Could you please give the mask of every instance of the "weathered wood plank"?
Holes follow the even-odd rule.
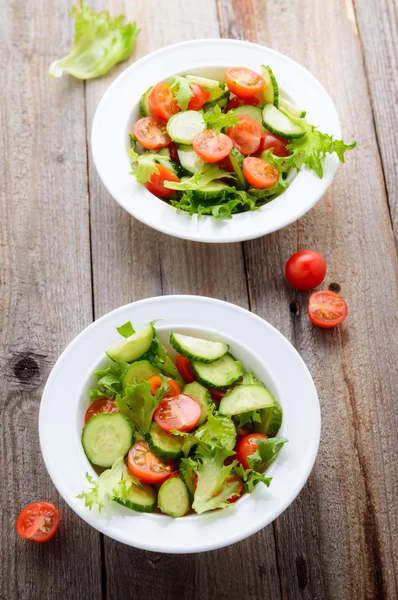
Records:
[[[101,598],[100,536],[75,515],[60,499],[46,472],[40,453],[37,424],[40,398],[43,385],[56,359],[67,343],[87,325],[92,319],[86,175],[86,158],[83,85],[71,79],[54,82],[48,76],[49,62],[65,52],[71,36],[68,15],[68,3],[38,1],[33,4],[17,1],[2,4],[0,63],[2,90],[0,101],[0,142],[1,146],[0,181],[1,212],[0,227],[0,404],[2,426],[0,437],[1,506],[0,517],[0,598],[10,600],[40,600]],[[26,542],[15,533],[15,521],[20,510],[28,503],[42,499],[53,501],[61,507],[62,519],[60,531],[52,542],[43,545]],[[82,564],[84,568],[85,586],[81,581]]]
[[[241,245],[216,245],[194,244],[159,234],[140,224],[118,208],[104,189],[95,172],[94,166],[90,163],[91,221],[92,233],[95,312],[96,316],[127,302],[154,295],[177,293],[191,293],[222,298],[243,306],[248,306],[245,272]],[[273,529],[271,527],[242,543],[225,550],[194,556],[169,556],[143,552],[130,548],[120,549],[120,545],[105,538],[107,592],[110,598],[119,598],[129,590],[148,599],[163,598],[229,598],[243,595],[254,600],[263,595],[265,589],[276,599],[280,597]],[[124,10],[131,20],[136,18],[142,30],[133,59],[159,47],[186,39],[218,35],[216,6],[214,1],[174,3],[172,19],[169,5],[147,0],[124,5]],[[86,85],[88,120],[90,124],[101,94],[116,74],[109,77]],[[123,4],[114,2],[114,11],[123,9]],[[250,557],[243,571],[241,565],[245,557]]]
[[[396,243],[398,247],[398,152],[396,141],[396,134],[398,118],[398,94],[396,82],[396,75],[398,71],[398,6],[394,0],[354,0],[357,23],[355,23],[355,15],[351,14],[353,32],[360,37],[362,50],[368,81],[368,87],[371,99],[378,143],[381,155],[385,180]]]
[[[384,186],[361,55],[352,20],[352,7],[349,2],[320,3],[310,0],[294,5],[290,2],[266,3],[257,0],[231,3],[221,0],[219,4],[223,35],[256,41],[282,51],[306,66],[319,77],[336,102],[346,139],[358,139],[359,150],[351,155],[324,200],[295,226],[245,245],[246,257],[253,309],[276,325],[295,345],[306,361],[316,381],[322,407],[323,427],[321,447],[313,474],[300,497],[276,523],[277,550],[284,598],[393,598],[397,597],[396,564],[393,549],[397,547],[396,531],[397,439],[396,433],[397,411],[392,399],[396,396],[396,315],[391,314],[391,306],[397,305],[395,253]],[[307,295],[296,293],[282,281],[285,261],[295,248],[317,248],[328,260],[328,274],[325,284],[338,283],[350,307],[349,319],[339,330],[326,332],[312,328],[306,316]],[[300,308],[298,317],[289,313],[289,305],[297,301]],[[371,180],[365,175],[370,172],[376,176]]]

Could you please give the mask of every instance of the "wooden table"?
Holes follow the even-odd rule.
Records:
[[[95,1],[93,6],[123,12],[142,28],[131,62],[157,48],[186,39],[221,36],[248,40],[278,49],[310,69],[330,92],[340,115],[345,139],[359,142],[322,201],[300,221],[272,235],[245,244],[217,245],[194,244],[161,235],[132,219],[108,195],[96,174],[88,144],[94,111],[103,92],[128,63],[121,64],[106,77],[85,83],[67,77],[54,81],[48,77],[49,62],[65,54],[72,38],[67,1],[15,0],[1,3],[1,137],[0,312],[1,338],[0,537],[0,600],[157,599],[366,599],[397,598],[397,497],[397,279],[394,234],[398,236],[398,197],[397,6],[394,0],[243,0]],[[60,352],[85,326],[108,311],[133,300],[170,293],[201,294],[221,298],[250,309],[271,322],[294,344],[311,370],[321,399],[323,427],[319,454],[312,475],[297,500],[274,524],[243,542],[220,551],[186,556],[160,555],[129,548],[102,536],[83,522],[62,501],[48,477],[40,454],[37,420],[42,387]],[[328,261],[327,287],[342,291],[351,311],[345,324],[332,332],[312,328],[305,314],[306,295],[292,290],[283,279],[284,264],[291,253],[305,247],[317,249]],[[15,518],[24,504],[45,498],[61,506],[63,524],[54,542],[43,545],[28,544],[15,534]]]

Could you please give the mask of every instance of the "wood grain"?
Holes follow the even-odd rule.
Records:
[[[341,117],[344,135],[348,139],[357,138],[359,150],[349,157],[324,200],[294,227],[244,245],[253,308],[279,328],[296,346],[312,372],[320,395],[323,423],[322,441],[315,469],[301,496],[278,520],[276,526],[277,550],[284,598],[395,598],[397,594],[397,566],[394,550],[397,546],[396,504],[397,482],[397,409],[392,399],[397,397],[396,359],[397,353],[396,329],[397,319],[389,307],[397,305],[396,259],[387,202],[360,48],[352,19],[353,11],[349,2],[320,3],[309,0],[294,5],[290,2],[266,3],[258,1],[219,2],[223,34],[271,45],[305,65],[321,80],[333,97]],[[307,294],[296,293],[282,281],[284,262],[295,248],[311,247],[321,252],[329,262],[326,284],[338,284],[350,307],[349,319],[339,330],[327,332],[315,329],[309,323],[305,313]],[[243,4],[245,12],[245,30],[240,29]],[[299,315],[288,314],[290,305],[296,312],[298,303]],[[371,181],[360,174],[375,174]]]
[[[357,25],[352,14],[354,32],[356,25],[358,30],[357,34],[360,38],[367,76],[369,93],[371,98],[378,143],[382,159],[383,169],[396,243],[398,247],[398,151],[396,141],[396,125],[398,121],[398,91],[396,83],[396,75],[398,71],[398,4],[393,0],[355,0],[354,4],[356,13]]]
[[[67,3],[38,1],[33,4],[19,1],[2,4],[0,47],[0,70],[2,74],[2,92],[0,100],[0,143],[1,147],[0,180],[1,213],[0,226],[0,406],[1,413],[0,462],[1,481],[0,510],[0,599],[9,600],[94,599],[101,598],[101,575],[99,535],[75,515],[60,498],[46,473],[39,446],[37,422],[42,387],[57,357],[64,348],[92,319],[86,175],[86,162],[83,85],[71,79],[52,81],[48,75],[49,62],[64,53],[70,40]],[[19,512],[26,504],[41,499],[52,501],[60,506],[62,514],[61,529],[53,541],[44,545],[27,542],[15,534],[15,521]],[[81,584],[81,565],[84,569],[85,586]]]

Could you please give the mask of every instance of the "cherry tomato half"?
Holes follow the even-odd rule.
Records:
[[[178,354],[176,360],[176,365],[179,372],[181,376],[186,383],[191,383],[197,380],[191,369],[189,359],[188,359],[180,354]]]
[[[193,429],[199,420],[201,409],[197,401],[183,393],[177,396],[163,399],[159,404],[154,413],[154,418],[158,425],[164,430],[168,432],[174,429],[181,431],[189,431]]]
[[[327,267],[326,262],[322,256],[313,250],[302,250],[293,254],[288,260],[286,264],[285,271],[286,278],[293,287],[300,290],[309,290],[314,288],[321,284],[325,278]]]
[[[215,130],[209,129],[195,135],[192,142],[194,150],[199,157],[206,162],[210,163],[214,163],[218,162],[227,156],[232,149],[233,145],[232,140],[226,135],[222,133],[218,134]]]
[[[348,313],[348,308],[346,303],[342,297],[336,293],[328,290],[315,291],[310,297],[308,305],[308,314],[310,319],[313,324],[322,328],[332,328],[342,323],[345,319]]]
[[[158,173],[153,173],[149,181],[145,183],[146,188],[152,193],[157,196],[162,198],[171,196],[176,192],[171,189],[167,188],[163,185],[165,181],[171,181],[178,182],[179,178],[169,169],[163,165],[157,164]]]
[[[245,469],[251,468],[246,458],[251,455],[256,451],[257,445],[254,439],[267,439],[267,435],[253,433],[255,434],[249,434],[243,437],[237,444],[235,449],[236,453],[236,457]]]
[[[219,168],[222,170],[224,170],[230,172],[234,172],[234,168],[233,168],[231,160],[229,155],[228,155],[220,161],[218,163]]]
[[[175,142],[171,142],[168,147],[170,154],[170,159],[174,162],[178,164],[180,164],[180,161],[178,153],[178,146]]]
[[[199,85],[194,83],[190,85],[190,89],[193,94],[189,102],[188,106],[188,110],[198,110],[208,101],[210,97],[210,93],[206,89]]]
[[[149,108],[154,115],[160,119],[164,119],[166,121],[172,116],[181,110],[176,101],[172,92],[171,88],[168,84],[161,82],[154,86],[149,94],[148,99]]]
[[[166,122],[157,118],[152,116],[140,118],[134,125],[134,134],[140,144],[147,149],[156,150],[166,147],[172,142],[166,131]]]
[[[16,528],[19,535],[26,539],[37,542],[46,542],[52,538],[56,533],[59,527],[60,521],[60,512],[57,506],[49,502],[41,501],[30,504],[23,509],[19,515],[16,524]]]
[[[257,121],[248,115],[235,115],[240,119],[236,126],[230,126],[227,131],[227,135],[231,138],[233,144],[241,154],[246,155],[252,154],[258,150],[262,133],[261,127]]]
[[[144,441],[140,441],[133,445],[129,452],[127,461],[129,470],[134,477],[138,478],[142,482],[151,484],[165,481],[174,472],[174,461],[162,459],[153,454],[149,448],[148,444]]]
[[[167,395],[175,396],[181,393],[181,389],[179,385],[175,380],[171,379],[167,379],[167,383],[169,387],[169,391]],[[162,383],[160,376],[156,375],[147,380],[152,384],[150,391],[152,395],[155,395],[156,391],[161,387]]]
[[[120,412],[114,401],[115,400],[105,397],[97,400],[92,403],[87,410],[85,414],[84,423],[86,424],[92,417],[102,413],[115,413]]]
[[[232,93],[242,98],[246,98],[254,96],[265,87],[265,80],[257,73],[246,67],[233,67],[225,70],[225,80],[228,87]]]
[[[276,183],[277,183],[279,176],[278,170],[272,165],[261,158],[253,157],[245,157],[243,164],[243,172],[245,177],[249,184],[256,188],[260,188],[261,189],[270,187]]]
[[[259,98],[258,98],[254,96],[246,98],[240,98],[236,96],[236,97],[232,98],[227,105],[224,112],[227,113],[228,111],[243,105],[253,105],[257,106],[260,102]]]
[[[256,155],[261,154],[264,150],[272,149],[273,153],[274,154],[279,157],[287,157],[290,155],[290,151],[286,147],[290,141],[275,135],[268,132],[263,132],[261,137],[260,144],[256,153]]]

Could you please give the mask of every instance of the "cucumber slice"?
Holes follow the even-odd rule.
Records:
[[[274,399],[274,406],[266,408],[260,410],[261,423],[255,422],[254,425],[254,429],[256,433],[261,433],[270,437],[275,437],[280,429],[282,422],[283,415],[281,405]]]
[[[279,88],[275,77],[271,68],[267,66],[262,65],[261,75],[264,79],[266,83],[265,87],[261,93],[264,104],[272,104],[278,108],[279,104]]]
[[[222,109],[226,107],[228,103],[230,98],[230,94],[229,90],[227,90],[218,99],[212,101],[208,101],[203,107],[203,109],[207,112],[212,109],[217,105]]]
[[[149,349],[151,345],[154,333],[153,327],[151,323],[150,323],[131,336],[107,350],[106,353],[108,357],[117,362],[133,362],[145,354]]]
[[[202,363],[210,363],[214,362],[223,356],[228,351],[229,345],[221,342],[215,342],[204,339],[176,333],[172,333],[170,336],[170,344],[176,351],[185,357]]]
[[[150,109],[149,107],[148,98],[150,93],[153,88],[153,86],[151,86],[142,96],[140,100],[140,113],[141,117],[151,116],[153,114]]]
[[[195,152],[191,146],[180,146],[178,149],[178,154],[181,165],[185,170],[193,174],[198,172],[202,173],[204,169],[207,165]]]
[[[238,115],[245,115],[249,116],[259,123],[262,129],[263,130],[262,109],[257,106],[251,105],[242,105],[233,110],[233,114]]]
[[[200,190],[192,190],[192,197],[199,201],[205,201],[209,200],[218,199],[222,197],[225,190],[229,188],[228,185],[218,180],[216,180],[202,187]],[[183,179],[180,180],[183,181]]]
[[[189,499],[187,487],[181,479],[177,478],[172,478],[165,481],[160,488],[158,495],[158,506],[162,512],[176,518],[184,516],[189,511]]]
[[[197,76],[187,75],[185,77],[189,83],[195,83],[199,85],[205,89],[210,93],[210,97],[208,102],[212,102],[216,100],[219,100],[226,95],[227,89],[225,83],[219,81]]]
[[[145,360],[140,360],[142,361],[137,361],[131,364],[123,378],[123,389],[125,390],[126,386],[132,383],[134,379],[138,379],[138,383],[141,383],[156,375],[157,375],[161,372],[158,368],[153,366],[149,361]]]
[[[157,151],[156,154],[167,157],[170,161],[171,160],[171,156],[170,151],[168,147],[164,148],[163,148]]]
[[[133,444],[135,440],[135,431],[133,423],[125,416],[120,413],[101,413],[91,418],[83,428],[81,441],[87,457],[93,464],[104,467],[111,467],[116,459],[126,455]]]
[[[299,118],[304,118],[306,114],[306,112],[295,105],[286,98],[281,95],[280,94],[279,103],[279,108],[284,111],[293,116]]]
[[[225,415],[234,415],[264,408],[270,407],[274,405],[274,400],[272,396],[264,386],[260,385],[239,385],[222,398],[219,407],[219,413]]]
[[[146,439],[149,447],[153,453],[161,458],[174,460],[180,457],[182,453],[182,449],[184,442],[184,436],[175,436],[164,431],[156,422],[152,422],[149,432],[146,435]]]
[[[190,501],[193,502],[195,492],[196,488],[195,481],[195,472],[191,466],[186,460],[182,459],[179,466],[179,471],[180,477],[185,484],[187,488]]]
[[[216,389],[223,389],[229,387],[240,379],[244,372],[241,364],[237,361],[229,354],[227,353],[220,359],[210,364],[205,364],[194,361],[191,364],[192,369],[198,380],[202,385],[209,386]]]
[[[131,487],[126,495],[122,498],[115,497],[114,501],[132,510],[139,512],[152,512],[156,504],[157,497],[155,489],[150,485],[144,483],[138,484],[133,482]]]
[[[202,114],[197,111],[189,110],[184,112],[180,112],[172,116],[168,121],[166,127],[167,132],[171,139],[179,144],[188,145],[192,145],[192,141],[195,135],[203,131],[206,127]]]
[[[266,129],[271,132],[286,139],[295,139],[303,137],[305,133],[299,126],[295,124],[284,114],[272,104],[266,104],[263,110],[263,122]]]
[[[201,413],[197,425],[198,426],[202,425],[207,419],[207,413],[209,404],[211,401],[211,397],[207,389],[197,382],[193,382],[186,385],[183,390],[183,393],[189,396],[198,402],[201,408]]]
[[[229,155],[230,160],[235,173],[237,177],[236,183],[235,185],[237,189],[242,189],[242,190],[246,189],[248,185],[244,176],[243,171],[243,165],[244,157],[234,146]]]

